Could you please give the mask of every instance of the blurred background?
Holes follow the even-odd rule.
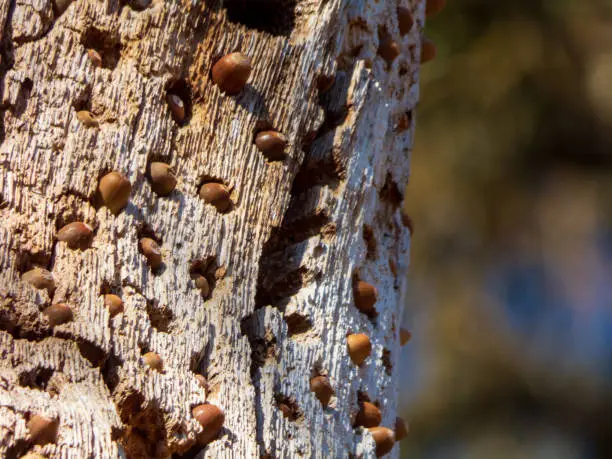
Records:
[[[421,459],[612,459],[612,0],[448,0],[447,9],[427,22],[426,33],[437,44],[438,57],[423,67],[411,180],[407,192],[407,209],[415,223],[411,257],[409,302],[404,316],[415,337],[402,351],[401,412],[410,425],[410,434],[402,443],[402,458]]]

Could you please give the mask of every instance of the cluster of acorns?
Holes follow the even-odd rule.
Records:
[[[376,454],[380,457],[391,451],[395,442],[407,436],[407,428],[403,419],[397,417],[394,429],[380,426],[382,416],[378,406],[367,401],[362,401],[354,425],[368,428],[376,444]],[[238,94],[246,84],[252,69],[252,64],[248,57],[238,52],[234,52],[223,57],[214,64],[211,74],[213,82],[227,95]],[[132,187],[128,179],[119,172],[113,171],[100,178],[97,190],[100,201],[114,214],[118,214],[128,203]],[[222,410],[213,404],[205,403],[192,408],[192,415],[202,427],[197,441],[201,444],[206,444],[217,438],[224,424],[225,416]],[[168,196],[177,185],[177,179],[170,165],[162,162],[151,162],[148,173],[152,190],[160,196]],[[257,133],[255,144],[268,160],[284,160],[287,140],[283,134],[272,129]],[[55,441],[59,423],[57,419],[38,414],[30,418],[27,425],[32,443],[43,444]],[[74,249],[87,247],[93,235],[93,229],[84,222],[71,222],[57,232],[57,239]],[[231,209],[232,205],[230,188],[220,183],[209,182],[202,185],[199,191],[199,197],[222,213]],[[366,281],[356,281],[353,290],[355,306],[366,315],[375,314],[374,306],[377,299],[377,289]],[[372,347],[369,337],[362,333],[347,335],[348,354],[355,365],[361,365],[371,353]],[[39,289],[45,289],[51,294],[55,289],[53,274],[42,268],[36,267],[22,275],[22,280]],[[153,270],[157,269],[162,263],[162,254],[158,243],[152,238],[144,237],[139,240],[139,249]],[[324,375],[317,375],[310,380],[310,387],[323,406],[327,407],[334,393],[328,377]],[[72,309],[66,303],[55,303],[43,311],[52,327],[73,320]],[[183,124],[186,118],[185,102],[177,95],[169,93],[166,98],[171,115],[178,124]],[[414,21],[410,9],[399,7],[398,14],[400,33],[405,34],[411,29]],[[112,316],[123,312],[123,303],[119,295],[105,294],[104,303]],[[398,52],[398,45],[388,40],[382,40],[378,51],[384,59],[392,61]],[[163,372],[163,359],[153,351],[143,355],[143,362],[154,370]],[[432,42],[423,36],[420,62],[427,62],[435,57],[436,50]],[[87,127],[98,127],[99,123],[93,114],[87,111],[79,111],[76,117]],[[428,16],[438,13],[445,5],[445,0],[428,0],[426,11]],[[87,50],[93,65],[101,66],[102,57],[94,50]],[[400,331],[400,342],[403,346],[411,339],[411,333],[403,327]],[[195,283],[204,293],[209,291],[208,283],[204,283]],[[21,457],[31,459],[44,457],[34,452]],[[204,384],[202,375],[197,375],[200,385]]]

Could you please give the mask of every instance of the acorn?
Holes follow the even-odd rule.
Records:
[[[146,352],[142,357],[145,364],[154,370],[161,372],[163,371],[163,361],[161,357],[157,353],[153,352]]]
[[[54,290],[55,286],[53,275],[47,270],[39,267],[35,267],[22,275],[21,278],[22,281],[30,284],[34,287],[38,289],[45,289],[49,291]]]
[[[118,295],[112,294],[104,294],[104,303],[108,310],[111,317],[123,312],[124,308],[122,299]]]
[[[446,4],[446,0],[427,0],[426,5],[426,15],[428,18],[433,16],[437,14],[443,10]]]
[[[58,241],[66,242],[69,248],[85,247],[90,241],[93,232],[91,227],[83,222],[73,222],[64,226],[58,231],[57,236]]]
[[[360,409],[356,417],[355,422],[355,426],[371,427],[379,426],[382,420],[382,415],[380,410],[377,406],[369,402],[365,401],[360,404]]]
[[[404,226],[408,228],[408,229],[409,230],[411,237],[414,231],[414,225],[413,220],[408,214],[403,211],[401,211],[401,219]]]
[[[87,53],[89,58],[91,62],[94,66],[99,68],[103,66],[103,63],[101,55],[94,49],[87,49]]]
[[[376,453],[377,457],[381,457],[389,453],[393,448],[395,441],[395,436],[394,431],[386,427],[382,427],[379,426],[375,427],[367,428],[372,436],[374,441],[376,445]]]
[[[46,308],[43,312],[46,315],[51,326],[54,326],[63,324],[73,320],[73,313],[71,307],[64,303],[58,303],[50,306]]]
[[[150,267],[155,270],[162,264],[162,255],[161,250],[157,242],[149,237],[144,237],[140,239],[139,243],[141,251],[147,260]]]
[[[357,281],[353,287],[353,293],[355,305],[360,311],[366,314],[371,314],[375,312],[374,306],[377,300],[378,290],[371,284],[364,281]]]
[[[198,435],[198,442],[201,444],[206,444],[217,438],[224,424],[225,416],[222,410],[218,407],[212,404],[203,404],[197,406],[192,409],[192,414],[202,427],[203,431]]]
[[[330,400],[334,393],[334,391],[329,381],[329,377],[322,375],[311,378],[310,383],[310,387],[311,391],[315,393],[316,396],[324,407],[328,406]]]
[[[409,342],[412,337],[412,333],[408,330],[405,328],[400,328],[399,334],[400,340],[400,345],[403,346]]]
[[[400,441],[408,435],[408,427],[405,422],[403,418],[399,417],[396,417],[395,428],[395,439],[398,443]]]
[[[105,206],[109,208],[113,214],[117,214],[127,205],[131,191],[132,186],[127,178],[118,172],[113,171],[101,178],[98,187],[98,191]]]
[[[281,132],[271,131],[263,131],[258,133],[255,140],[255,143],[257,147],[263,154],[266,158],[272,161],[285,159],[285,153],[284,151],[287,145],[287,139]]]
[[[203,275],[199,274],[193,274],[192,278],[197,289],[198,288],[201,292],[201,293],[205,298],[209,296],[210,292],[210,286],[208,281]]]
[[[411,31],[414,24],[414,18],[412,12],[408,8],[399,6],[397,10],[398,21],[400,34],[403,36],[407,34]]]
[[[217,211],[224,212],[230,209],[232,205],[228,188],[224,184],[213,182],[203,184],[199,192],[199,197],[204,200],[208,204],[210,204],[216,207]]]
[[[51,418],[38,414],[31,417],[27,423],[27,428],[30,434],[30,440],[35,444],[43,445],[48,443],[52,443],[56,440],[59,423],[57,419]]]
[[[251,59],[239,52],[234,52],[223,57],[215,63],[212,69],[212,79],[214,83],[218,85],[221,90],[229,95],[234,95],[241,91],[245,85],[250,75],[252,68]]]
[[[76,115],[78,120],[83,124],[88,127],[98,127],[99,123],[94,114],[89,111],[85,110],[80,110],[82,111],[78,111]]]
[[[379,44],[378,53],[389,65],[398,57],[401,51],[399,45],[389,37],[381,40]]]
[[[149,173],[151,181],[151,186],[154,192],[161,196],[166,196],[172,192],[176,186],[177,180],[173,170],[170,165],[162,162],[151,162]]]
[[[185,119],[186,115],[186,110],[184,102],[178,95],[174,94],[168,93],[166,99],[172,115],[176,123],[182,124]]]
[[[365,334],[359,333],[361,334],[351,334],[347,336],[347,342],[348,352],[350,357],[354,364],[361,365],[371,353],[372,347],[369,337]]]
[[[423,37],[421,47],[421,63],[426,63],[433,60],[437,53],[436,47],[434,43],[427,37]]]

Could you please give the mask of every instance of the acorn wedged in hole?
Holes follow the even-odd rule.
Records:
[[[213,66],[211,74],[213,82],[224,92],[230,95],[236,94],[242,90],[249,78],[252,68],[251,59],[239,52],[235,52],[227,55],[218,60]]]
[[[204,298],[208,298],[208,297],[210,293],[210,286],[208,281],[203,275],[198,273],[195,273],[191,276],[196,288],[198,288],[201,292],[201,293]]]
[[[184,122],[186,115],[186,109],[185,104],[181,97],[175,94],[168,93],[166,97],[167,102],[174,120],[177,124],[181,124]]]
[[[112,294],[104,294],[104,303],[108,310],[111,317],[112,317],[124,311],[123,303],[122,299],[118,295]]]
[[[370,315],[376,312],[374,306],[377,300],[378,290],[371,284],[364,281],[359,281],[354,284],[353,291],[355,305],[361,312]]]
[[[21,278],[22,281],[28,283],[34,287],[38,289],[45,289],[50,292],[55,289],[55,284],[53,275],[47,270],[39,267],[35,267],[22,275]]]
[[[214,182],[210,182],[202,185],[199,192],[199,197],[204,200],[205,203],[213,205],[219,212],[227,212],[231,207],[230,192],[226,186],[220,183]]]
[[[260,132],[256,135],[255,143],[257,147],[268,160],[275,161],[285,159],[285,149],[287,145],[287,139],[282,133],[270,130]]]
[[[162,162],[152,162],[149,169],[149,174],[153,191],[160,196],[166,196],[172,192],[176,186],[177,180],[174,171],[170,165]]]
[[[377,457],[381,457],[389,453],[393,448],[395,441],[395,436],[394,431],[386,427],[382,427],[379,426],[375,427],[368,428],[368,430],[371,434],[374,440],[376,447],[376,453]]]
[[[380,410],[377,406],[370,402],[365,401],[360,403],[360,409],[356,416],[355,423],[356,426],[371,427],[379,426],[382,420],[382,415]]]
[[[435,44],[427,37],[423,37],[421,45],[421,64],[426,63],[433,60],[436,57],[437,51]]]
[[[400,441],[408,435],[408,428],[404,419],[398,416],[397,418],[396,416],[395,429],[395,439],[398,443]]]
[[[82,110],[77,112],[77,119],[84,125],[88,127],[98,127],[99,123],[94,114],[89,111],[85,110]]]
[[[142,253],[145,257],[150,267],[154,270],[160,267],[162,263],[162,255],[161,250],[157,242],[153,239],[146,237],[140,238],[139,245]]]
[[[71,307],[64,303],[58,303],[50,306],[46,308],[42,313],[46,315],[51,326],[54,326],[63,324],[73,320],[73,313]]]
[[[414,225],[413,220],[406,212],[402,211],[401,212],[401,216],[402,224],[406,227],[407,227],[412,237],[414,230]]]
[[[330,400],[334,393],[334,391],[329,381],[329,377],[322,375],[311,378],[310,383],[310,387],[311,391],[315,393],[316,396],[324,407],[328,406]]]
[[[354,364],[361,365],[367,358],[370,354],[372,349],[371,343],[369,337],[365,334],[362,333],[358,334],[352,334],[347,336],[347,342],[348,352],[350,357]]]
[[[52,443],[56,440],[59,423],[57,419],[50,418],[43,415],[38,415],[38,414],[31,417],[27,423],[27,427],[30,434],[30,439],[34,444],[43,445],[48,443]]]
[[[414,24],[414,18],[412,12],[408,8],[399,6],[397,10],[398,21],[400,34],[403,36],[410,32]]]
[[[399,334],[400,340],[400,345],[403,346],[409,342],[412,337],[412,333],[408,330],[404,328],[400,328]]]
[[[378,50],[378,54],[390,65],[400,54],[401,50],[399,45],[393,40],[389,37],[381,39]]]
[[[64,242],[71,248],[84,248],[90,242],[93,232],[90,226],[82,222],[73,222],[64,226],[57,232],[57,240]]]
[[[152,352],[146,352],[142,357],[145,364],[154,370],[161,372],[163,371],[163,361],[161,357],[158,353]]]
[[[118,172],[114,171],[107,174],[101,178],[98,187],[98,192],[104,205],[110,209],[113,214],[117,214],[127,205],[132,188],[131,184],[127,178]]]
[[[427,0],[426,5],[426,17],[430,18],[439,13],[443,10],[446,4],[446,0]]]
[[[222,410],[214,404],[203,404],[197,406],[192,409],[192,415],[202,427],[203,431],[198,436],[198,442],[201,444],[208,444],[218,436],[223,426],[225,420],[225,416]]]
[[[88,49],[87,52],[89,58],[91,62],[94,66],[99,68],[102,67],[103,63],[101,55],[94,49]]]

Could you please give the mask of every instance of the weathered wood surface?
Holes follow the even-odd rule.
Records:
[[[384,426],[394,427],[397,394],[398,339],[410,235],[401,222],[400,207],[408,177],[413,128],[411,113],[418,99],[418,56],[425,4],[416,0],[399,2],[413,9],[417,24],[408,35],[399,36],[395,0],[300,0],[291,25],[291,1],[263,1],[272,17],[263,22],[275,35],[228,20],[223,2],[154,1],[141,12],[118,0],[75,0],[61,16],[49,0],[1,0],[3,137],[0,152],[0,456],[18,457],[31,450],[49,457],[163,457],[187,452],[198,457],[374,457],[371,435],[352,425],[360,396],[380,403]],[[208,76],[214,59],[237,49],[252,58],[254,67],[248,86],[237,96],[223,95]],[[116,216],[93,200],[99,177],[112,169],[127,175],[133,186],[128,207]],[[191,407],[206,401],[219,405],[227,415],[221,437],[204,448],[194,445],[200,426],[191,416]],[[285,162],[267,162],[253,144],[255,130],[267,124],[284,133],[290,141]],[[232,188],[233,210],[222,215],[198,198],[198,187],[205,177],[221,180]],[[168,161],[177,171],[179,185],[167,198],[154,194],[145,173],[151,160]],[[181,80],[190,88],[192,115],[182,128],[173,121],[165,101],[167,87]],[[60,417],[57,442],[34,446],[28,441],[27,418],[38,413]],[[91,247],[75,251],[56,239],[57,230],[71,221],[84,221],[96,229]],[[372,320],[353,307],[352,286],[354,274],[378,287],[377,317]],[[201,258],[219,268],[212,296],[205,300],[194,287],[189,274],[190,262]],[[347,356],[346,333],[368,333],[374,351],[360,369]],[[152,234],[161,241],[164,267],[153,274],[137,248],[141,234]],[[52,296],[21,281],[21,274],[36,265],[51,270],[57,287]],[[309,390],[309,378],[319,372],[329,375],[336,393],[326,410]],[[377,53],[380,32],[384,27],[401,46],[401,55],[389,66]],[[72,306],[74,321],[51,327],[41,310],[59,301]],[[121,295],[126,311],[111,318],[102,301],[104,292]],[[153,371],[142,363],[141,354],[155,350],[164,359],[164,372]],[[76,109],[89,109],[99,118],[100,127],[86,127],[76,119]],[[102,69],[92,65],[85,47],[98,47],[110,59]],[[332,88],[320,94],[317,87],[318,76],[336,76]],[[295,416],[285,419],[277,405],[283,401],[295,409]],[[205,375],[209,389],[199,386],[195,374]]]

